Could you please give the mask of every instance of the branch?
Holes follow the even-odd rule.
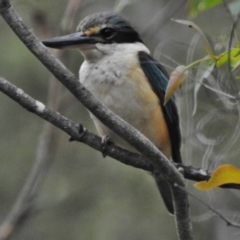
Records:
[[[9,238],[17,228],[22,221],[27,219],[34,209],[35,205],[35,201],[38,194],[42,185],[43,181],[47,174],[55,152],[56,146],[56,141],[54,141],[57,137],[60,132],[56,132],[54,126],[45,121],[43,127],[41,134],[39,138],[36,154],[36,156],[33,162],[32,168],[12,208],[7,215],[0,227],[0,240],[5,240]],[[61,29],[63,33],[69,31],[71,27],[74,17],[81,4],[81,0],[69,0],[67,9],[62,20]],[[58,110],[60,107],[60,96],[62,99],[62,94],[55,90],[61,87],[57,82],[51,74],[51,76],[48,82],[48,96],[47,105],[52,108]],[[44,17],[44,13],[38,10],[35,14],[34,19],[40,33],[43,39],[48,38],[51,33],[49,24]],[[59,58],[63,59],[62,51],[55,51]]]
[[[93,133],[85,129],[84,135],[79,138],[79,125],[73,122],[67,118],[45,106],[44,104],[34,99],[8,81],[1,77],[0,78],[0,90],[27,110],[37,115],[52,124],[66,133],[74,139],[85,144],[102,153],[101,138]],[[104,149],[104,153],[109,156],[117,160],[122,163],[133,167],[151,172],[155,171],[152,165],[147,159],[147,158],[140,154],[131,152],[118,146],[113,143],[106,145],[106,149]],[[186,179],[198,182],[201,181],[206,181],[210,179],[211,175],[211,171],[205,169],[188,166],[178,163],[172,163],[175,167],[184,177]],[[235,189],[240,189],[240,184],[226,184],[220,187],[224,188]]]
[[[101,103],[93,97],[93,95],[86,89],[83,86],[76,77],[63,66],[42,44],[27,28],[23,23],[21,19],[10,5],[5,5],[10,2],[6,0],[0,0],[0,13],[19,37],[25,44],[39,59],[59,80],[62,84],[66,86],[71,93],[81,102],[96,116],[107,126],[121,136],[125,140],[150,159],[156,168],[163,167],[163,170],[167,170],[167,174],[173,171],[174,176],[177,182],[183,181],[178,172],[174,170],[172,166],[162,153],[142,134],[128,124],[123,120],[114,114]],[[37,106],[32,106],[33,111]],[[166,176],[167,178],[171,179],[171,176]],[[40,114],[40,111],[35,112]]]
[[[26,218],[32,210],[36,196],[39,192],[41,185],[42,181],[46,175],[48,169],[47,167],[51,162],[51,158],[52,160],[51,154],[53,150],[52,138],[53,130],[49,124],[46,124],[42,133],[39,140],[37,154],[36,152],[36,157],[29,175],[22,189],[21,190],[13,207],[0,227],[0,240],[4,240],[9,238],[14,231],[16,227],[17,223]]]
[[[45,106],[44,104],[34,99],[25,93],[22,89],[18,88],[0,76],[0,90],[27,110],[37,115],[52,124],[66,133],[74,139],[80,142],[82,142],[98,151],[102,152],[101,139],[100,137],[86,130],[83,135],[79,139],[79,125],[73,122],[67,118]],[[123,149],[112,143],[106,146],[106,149],[104,149],[104,153],[109,156],[127,165],[137,168],[152,172],[153,171],[153,167],[145,157],[139,154],[131,152],[127,150]]]
[[[173,163],[174,165],[178,170],[183,175],[185,179],[191,180],[197,182],[204,181],[208,181],[211,177],[212,171],[210,171],[206,169],[198,168],[191,166],[186,166],[182,164],[178,163]],[[239,190],[240,188],[240,184],[235,184],[231,183],[233,184],[225,184],[220,186],[220,188],[234,189]]]
[[[64,67],[39,41],[27,28],[20,17],[11,6],[8,0],[0,0],[0,13],[2,16],[12,29],[29,49],[59,80],[87,109],[91,112],[105,125],[116,133],[146,157],[154,167],[156,169],[166,178],[172,186],[176,183],[180,186],[185,187],[184,182],[181,175],[152,142],[143,135],[120,118],[114,114],[102,104],[94,98],[92,94],[83,87],[75,76]],[[192,228],[189,215],[189,206],[187,193],[178,188],[172,188],[174,198],[175,210],[175,215],[178,233],[180,240],[188,240],[193,239],[192,232]],[[52,110],[46,108],[42,103],[36,102],[32,106],[32,111],[35,111],[38,115]],[[71,133],[77,138],[77,126],[73,124],[72,126],[76,131]],[[59,126],[64,124],[59,122]]]
[[[230,37],[228,45],[228,67],[230,78],[235,85],[236,85],[236,81],[234,76],[232,72],[231,61],[231,49],[234,36],[235,30],[237,26],[239,20],[240,14],[240,13],[236,16],[237,17],[233,19],[232,29],[231,30]],[[238,93],[236,90],[235,95],[238,95]],[[239,88],[236,88],[238,87],[234,88],[234,90]]]
[[[240,228],[240,225],[228,219],[222,214],[214,209],[214,208],[207,204],[199,198],[193,194],[185,188],[182,188],[182,190],[183,190],[188,193],[188,194],[199,202],[210,210],[214,213],[227,224],[227,226],[235,227],[236,228]],[[177,187],[181,188],[180,186],[174,185]]]

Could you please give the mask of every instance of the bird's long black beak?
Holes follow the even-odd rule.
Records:
[[[77,32],[79,33],[74,33],[72,34],[54,38],[46,40],[45,39],[42,43],[46,46],[52,48],[60,49],[77,46],[78,45],[89,44],[93,44],[101,42],[101,39],[96,37],[91,36],[91,37],[81,34],[83,33]]]

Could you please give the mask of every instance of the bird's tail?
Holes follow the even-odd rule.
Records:
[[[173,198],[171,188],[168,182],[164,179],[159,176],[155,176],[155,180],[158,188],[161,194],[162,198],[169,213],[172,215],[174,214]]]

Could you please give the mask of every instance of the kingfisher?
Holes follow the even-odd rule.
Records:
[[[118,14],[111,12],[99,13],[88,16],[81,21],[75,33],[68,35],[54,38],[43,41],[44,45],[51,48],[62,49],[74,49],[79,50],[85,60],[80,68],[79,75],[80,82],[101,102],[113,112],[138,130],[154,143],[159,149],[168,159],[178,163],[181,162],[180,148],[181,144],[181,138],[178,112],[174,96],[164,105],[164,96],[168,83],[169,77],[167,72],[161,64],[151,57],[149,49],[145,46],[139,34],[126,19]],[[92,119],[100,136],[108,136],[115,143],[131,151],[137,151],[106,126],[97,119],[94,115],[90,113]],[[170,184],[161,176],[154,174],[158,188],[169,213],[174,214],[173,199]]]

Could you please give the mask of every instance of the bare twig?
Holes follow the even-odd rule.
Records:
[[[234,23],[234,18],[231,13],[226,1],[227,0],[222,0],[223,5],[226,11],[229,15],[233,23]]]
[[[73,28],[74,20],[79,9],[82,4],[82,0],[69,0],[68,3],[67,7],[60,25],[61,25],[61,31],[64,33],[66,33]]]
[[[219,212],[206,203],[202,200],[193,194],[185,188],[181,188],[183,187],[177,185],[176,183],[175,186],[176,188],[180,188],[184,191],[189,195],[195,199],[203,205],[205,206],[214,213],[225,222],[226,222],[227,226],[235,227],[236,228],[240,228],[240,225],[233,222],[228,219]]]
[[[36,114],[47,121],[51,123],[65,132],[75,139],[86,144],[91,147],[99,151],[102,151],[101,142],[101,138],[90,132],[86,130],[83,136],[79,139],[78,125],[56,112],[48,108],[41,103],[32,98],[25,93],[20,89],[16,87],[4,79],[0,77],[0,90],[8,96],[14,100],[27,110]],[[128,165],[145,170],[149,171],[153,171],[153,167],[145,157],[139,154],[130,152],[119,147],[113,144],[107,145],[104,153],[121,162]],[[198,169],[190,166],[185,166],[178,163],[174,163],[175,167],[182,173],[185,178],[195,181],[200,181],[207,180],[211,177],[211,173],[207,170],[202,169]],[[9,218],[2,227],[1,234],[9,234],[12,230],[12,222]],[[29,203],[30,198],[31,194],[30,189],[26,188],[25,189],[22,194],[23,196],[23,202]],[[36,174],[38,174],[40,167],[36,165],[36,166],[32,172],[31,177],[29,177],[29,182],[35,182],[37,179]],[[221,187],[227,188],[231,188],[240,189],[240,185],[234,184],[227,184]],[[44,164],[41,160],[38,164]],[[17,216],[14,213],[13,215],[16,219]],[[26,210],[25,207],[21,209]],[[34,181],[31,179],[35,179]]]
[[[23,107],[29,111],[32,112],[53,125],[58,128],[65,132],[70,136],[77,141],[81,142],[93,148],[98,151],[102,152],[101,142],[101,138],[94,134],[86,130],[83,136],[79,140],[79,125],[75,123],[58,113],[50,109],[38,101],[32,98],[21,90],[0,76],[0,90]],[[127,165],[144,170],[151,172],[155,171],[152,164],[148,161],[146,157],[137,153],[133,153],[118,146],[113,143],[106,145],[105,154]],[[190,166],[185,166],[179,163],[173,163],[176,168],[185,178],[196,182],[209,180],[211,176],[211,172],[205,169],[197,168]],[[227,184],[222,186],[223,188],[240,189],[240,185],[236,184]],[[38,111],[40,106],[45,110],[42,111]]]
[[[20,221],[27,216],[32,209],[35,197],[39,191],[43,179],[46,174],[46,170],[51,158],[50,157],[53,150],[51,142],[52,142],[52,128],[48,123],[48,126],[46,125],[40,137],[38,149],[34,163],[29,175],[13,207],[3,223],[0,228],[0,240],[8,239],[13,232]]]
[[[231,61],[230,57],[232,56],[230,56],[231,50],[230,52],[232,44],[235,30],[237,26],[239,18],[239,13],[236,18],[234,20],[231,31],[230,36],[228,48],[228,62],[229,72],[233,72],[231,70]],[[235,78],[234,79],[235,81]]]
[[[231,49],[234,36],[236,27],[237,27],[238,21],[239,21],[240,13],[234,18],[233,17],[233,22],[228,45],[228,67],[230,79],[232,83],[236,87],[232,87],[232,91],[233,90],[235,94],[233,95],[238,96],[238,93],[235,81],[236,81],[234,76],[232,72],[231,61]]]
[[[185,2],[181,0],[177,1],[171,0],[172,1],[167,1],[165,4],[158,13],[158,14],[152,17],[147,23],[147,24],[141,32],[141,37],[142,35],[145,41],[157,35],[158,31],[163,28],[166,24],[175,14],[179,9],[179,8],[185,4]]]
[[[86,89],[83,86],[74,75],[70,72],[52,55],[49,52],[39,41],[27,28],[23,23],[21,19],[13,9],[14,8],[10,7],[6,11],[2,11],[1,5],[2,1],[6,3],[6,0],[0,0],[0,6],[1,14],[9,24],[14,31],[26,45],[39,59],[67,88],[71,91],[76,98],[80,101],[96,116],[106,125],[110,128],[116,132],[123,138],[137,149],[147,155],[151,158],[153,163],[157,166],[161,163],[160,165],[168,164],[164,167],[171,171],[172,166],[159,151],[147,138],[136,130],[131,127],[131,126],[114,114],[101,103],[95,99],[91,93]],[[178,178],[179,174],[175,177]]]
[[[43,181],[48,171],[54,153],[56,148],[56,141],[54,141],[57,137],[58,132],[56,132],[53,126],[47,122],[45,122],[43,128],[42,133],[39,138],[39,141],[37,149],[36,157],[31,170],[27,179],[25,183],[12,208],[3,222],[0,227],[0,240],[4,240],[9,238],[19,225],[18,223],[24,219],[25,221],[34,207],[35,200],[37,195],[40,191]],[[61,94],[59,94],[60,90],[60,86],[51,75],[51,77],[49,80],[48,98],[47,105],[54,109],[58,110],[60,107],[59,103],[60,101]],[[62,26],[62,33],[67,32],[71,25],[74,16],[80,5],[81,0],[72,0],[68,2],[67,12],[66,11]],[[43,39],[49,38],[51,34],[50,27],[48,23],[45,19],[44,13],[37,11],[34,17]],[[63,55],[61,51],[55,51],[60,59]]]

